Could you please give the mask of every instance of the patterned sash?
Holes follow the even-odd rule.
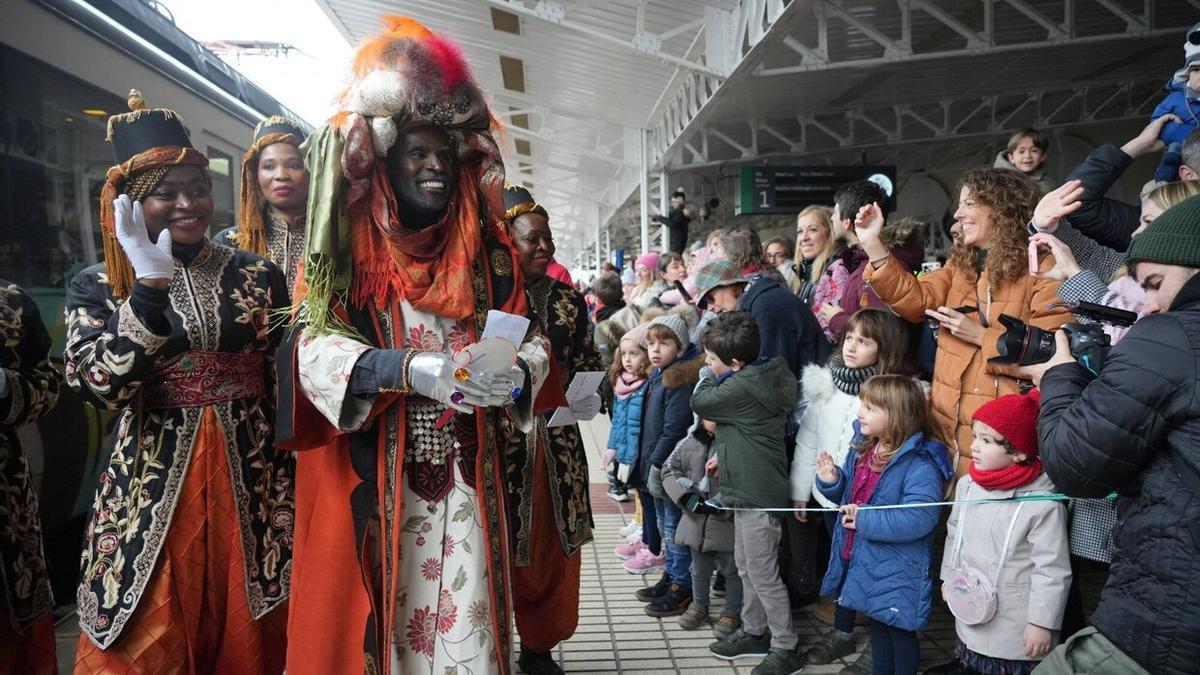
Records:
[[[244,398],[263,397],[267,395],[264,367],[264,355],[260,352],[245,353],[223,352],[188,351],[181,354],[143,383],[140,395],[142,406],[146,408],[174,408],[204,406]]]

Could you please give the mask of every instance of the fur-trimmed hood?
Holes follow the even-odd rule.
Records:
[[[705,355],[701,353],[690,357],[686,355],[679,361],[671,364],[662,373],[662,385],[669,388],[677,388],[682,386],[693,387],[699,382],[699,374],[705,363]]]
[[[801,377],[803,394],[807,401],[811,404],[829,399],[836,390],[833,381],[832,373],[828,367],[814,363],[804,366]]]

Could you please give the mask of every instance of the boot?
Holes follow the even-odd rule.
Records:
[[[701,605],[697,602],[693,602],[684,614],[680,616],[678,622],[681,628],[685,630],[695,630],[710,623],[709,608],[707,605]]]
[[[671,585],[670,577],[664,572],[659,580],[652,586],[643,588],[636,591],[635,595],[639,601],[648,603],[659,599],[665,596]]]
[[[839,675],[872,675],[873,671],[873,656],[869,640],[866,646],[857,659],[851,664],[845,667],[839,671]]]
[[[535,652],[528,650],[522,644],[518,661],[518,665],[521,671],[530,675],[564,675],[562,668],[555,662],[550,653]]]
[[[665,595],[646,606],[645,612],[648,616],[662,618],[662,617],[677,616],[684,614],[692,600],[691,587],[672,583],[668,591]]]
[[[844,633],[835,629],[831,631],[814,646],[804,653],[808,663],[815,665],[826,665],[837,659],[853,653],[855,649],[855,641],[852,633]]]

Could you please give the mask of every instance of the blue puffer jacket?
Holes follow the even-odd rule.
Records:
[[[617,463],[633,465],[637,457],[641,427],[641,420],[646,384],[644,383],[626,398],[614,397],[612,425],[607,447],[616,451]]]
[[[1186,72],[1182,82],[1176,79],[1169,83],[1166,88],[1170,92],[1159,104],[1151,115],[1152,120],[1167,114],[1176,114],[1182,122],[1169,122],[1164,126],[1159,138],[1168,146],[1175,143],[1182,143],[1189,133],[1197,128],[1200,123],[1200,103],[1195,94],[1191,94],[1186,87]]]
[[[858,511],[856,522],[857,533],[850,561],[843,561],[841,555],[846,533],[839,520],[834,531],[830,561],[821,591],[822,595],[836,595],[841,587],[837,602],[843,606],[865,613],[876,620],[903,630],[915,631],[923,629],[930,619],[933,582],[930,573],[933,532],[940,514],[940,507]],[[955,474],[946,445],[917,433],[908,439],[884,470],[868,505],[940,502],[944,493],[944,484]],[[850,452],[835,484],[825,484],[818,477],[816,484],[829,499],[845,505],[850,499],[858,453]],[[859,430],[857,420],[854,424],[856,438]]]

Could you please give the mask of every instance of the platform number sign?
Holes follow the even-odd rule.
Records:
[[[818,166],[796,167],[758,166],[741,167],[739,175],[739,190],[737,194],[736,213],[740,215],[765,214],[793,214],[812,204],[832,205],[835,192],[840,185],[857,180],[870,180],[879,184],[895,202],[896,170],[894,166],[874,166],[854,165],[850,166]]]

